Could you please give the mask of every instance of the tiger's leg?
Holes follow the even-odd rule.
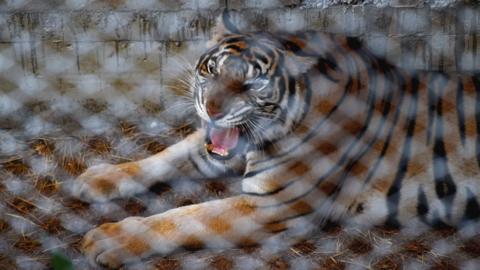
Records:
[[[117,223],[111,223],[105,224],[87,233],[83,243],[83,250],[92,265],[99,264],[113,268],[117,268],[124,264],[131,263],[153,255],[166,255],[180,248],[196,249],[201,248],[226,248],[234,246],[242,246],[260,243],[275,234],[286,230],[292,224],[302,219],[300,211],[305,210],[285,205],[270,207],[266,205],[275,205],[275,202],[245,195],[241,195],[233,197],[206,202],[199,204],[181,207],[159,214],[144,218],[128,218]]]
[[[106,164],[102,164],[90,167],[87,171],[80,175],[76,181],[76,185],[73,189],[74,195],[82,199],[90,201],[106,201],[114,198],[131,196],[144,191],[155,182],[166,181],[180,177],[199,178],[213,177],[225,170],[220,164],[210,164],[209,170],[201,170],[206,166],[201,166],[200,162],[208,162],[208,160],[202,160],[201,156],[204,149],[204,130],[198,130],[181,141],[169,147],[163,151],[157,154],[142,160],[124,163],[116,165]]]

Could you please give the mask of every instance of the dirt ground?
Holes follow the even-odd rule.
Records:
[[[25,104],[21,111],[0,121],[4,144],[2,148],[10,147],[10,154],[1,156],[0,163],[0,269],[51,269],[52,254],[61,253],[71,260],[76,269],[90,269],[79,249],[79,242],[86,231],[104,222],[117,221],[129,216],[146,216],[176,207],[227,196],[237,191],[238,180],[201,182],[187,180],[156,185],[147,193],[134,198],[101,204],[90,204],[69,197],[69,187],[74,179],[89,166],[101,162],[117,163],[140,158],[156,153],[193,131],[192,124],[176,122],[166,125],[162,133],[152,134],[142,130],[142,119],[159,113],[161,109],[159,104],[144,102],[136,116],[128,119],[110,116],[106,107],[91,100],[81,104],[82,110],[98,114],[103,113],[109,124],[109,130],[100,135],[87,130],[73,114],[56,114],[49,118],[49,123],[55,127],[49,135],[35,136],[25,125],[25,120],[34,115],[47,115],[51,109],[44,104]],[[480,265],[480,236],[478,228],[430,230],[413,228],[402,230],[390,230],[385,228],[357,229],[331,223],[319,227],[310,238],[291,246],[265,247],[252,247],[243,249],[221,250],[184,251],[164,258],[156,257],[145,261],[145,265],[134,265],[129,269],[478,269]],[[14,143],[6,145],[7,138],[14,139]]]

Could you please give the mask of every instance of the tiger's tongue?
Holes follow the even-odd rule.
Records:
[[[228,155],[229,151],[235,148],[237,145],[239,137],[239,129],[237,128],[221,129],[211,128],[210,133],[211,147],[210,151],[220,155],[224,156]]]

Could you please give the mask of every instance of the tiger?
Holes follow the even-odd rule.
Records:
[[[291,242],[307,237],[315,228],[331,220],[366,226],[382,224],[396,228],[423,224],[429,227],[478,225],[480,185],[480,74],[449,74],[442,72],[403,69],[372,53],[359,38],[323,32],[307,31],[293,33],[257,31],[240,32],[225,11],[216,24],[208,49],[198,58],[191,83],[193,105],[201,123],[196,131],[159,153],[141,160],[118,164],[101,164],[90,167],[76,179],[75,196],[88,201],[103,202],[117,198],[125,198],[145,191],[155,183],[187,177],[194,179],[216,179],[233,175],[241,177],[241,191],[233,196],[180,207],[147,217],[129,217],[118,222],[104,224],[87,232],[83,239],[82,249],[90,264],[114,268],[138,262],[155,255],[166,256],[180,249],[226,248],[272,243],[280,239]]]

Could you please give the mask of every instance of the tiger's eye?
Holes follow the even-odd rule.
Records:
[[[260,91],[264,89],[268,86],[269,82],[266,78],[262,76],[263,77],[259,77],[253,80],[250,80],[248,81],[244,84],[246,89],[249,90],[256,91]]]
[[[208,69],[210,73],[215,73],[215,71],[216,63],[213,61],[209,61],[207,65],[208,65]]]

